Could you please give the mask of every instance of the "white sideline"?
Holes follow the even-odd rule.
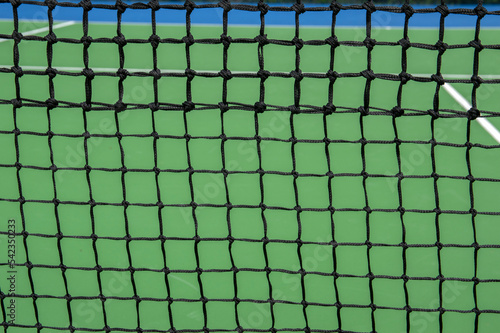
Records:
[[[469,110],[472,107],[468,101],[452,86],[448,83],[444,83],[443,87],[465,110]],[[500,144],[500,131],[487,119],[483,117],[479,117],[476,119],[481,126]]]
[[[44,32],[49,31],[49,26],[41,28],[32,30],[31,31],[23,32],[23,36],[29,36],[37,34]],[[57,24],[53,25],[52,29],[56,29],[65,27],[73,25],[77,22],[74,21],[66,21],[68,22],[64,22]],[[5,42],[10,40],[12,39],[0,39],[0,43],[3,42]]]

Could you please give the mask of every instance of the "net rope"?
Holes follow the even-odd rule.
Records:
[[[27,261],[16,265],[27,267],[31,294],[15,294],[16,298],[31,299],[36,321],[33,325],[11,324],[7,322],[7,302],[11,296],[0,290],[0,300],[3,316],[2,326],[6,332],[15,332],[15,327],[69,331],[174,332],[276,332],[280,331],[327,332],[352,332],[342,329],[342,308],[371,308],[371,332],[377,332],[375,314],[377,309],[397,310],[406,312],[406,333],[411,331],[411,312],[430,312],[439,314],[439,332],[444,332],[443,315],[447,312],[473,314],[475,318],[474,332],[479,332],[479,318],[482,313],[500,314],[500,309],[479,309],[476,286],[485,283],[500,283],[500,279],[481,279],[477,277],[478,253],[484,247],[500,249],[500,245],[479,245],[475,233],[475,219],[480,214],[500,216],[500,211],[482,212],[475,209],[473,185],[475,181],[500,182],[494,178],[475,178],[471,170],[470,151],[474,148],[500,149],[500,145],[487,145],[470,142],[471,124],[477,117],[499,117],[499,111],[477,109],[477,89],[483,85],[500,84],[500,79],[483,79],[479,74],[479,57],[483,50],[500,50],[500,44],[483,45],[479,37],[482,18],[500,15],[500,11],[488,11],[479,0],[475,9],[449,8],[444,1],[435,8],[414,8],[407,2],[400,6],[379,6],[370,1],[357,5],[343,5],[334,1],[328,5],[306,6],[299,0],[290,6],[270,6],[262,1],[255,4],[242,4],[229,2],[169,4],[156,1],[132,4],[119,1],[113,4],[97,3],[86,0],[76,3],[71,2],[11,0],[14,29],[12,33],[0,32],[0,38],[13,41],[13,67],[0,69],[0,75],[14,74],[15,99],[10,100],[0,99],[0,106],[11,106],[14,118],[14,130],[0,132],[14,136],[16,163],[0,164],[0,168],[17,169],[18,198],[0,198],[1,201],[19,203],[23,229],[17,235],[21,238]],[[248,208],[260,211],[265,235],[260,241],[265,259],[265,268],[237,267],[233,252],[234,241],[255,242],[254,239],[233,237],[231,230],[230,211],[236,208]],[[124,111],[149,109],[153,113],[175,110],[183,112],[184,135],[162,135],[158,133],[154,115],[151,135],[120,133],[119,114]],[[441,243],[438,223],[442,214],[464,214],[470,216],[474,232],[474,242],[469,245]],[[224,157],[227,142],[234,139],[256,142],[259,168],[254,171],[229,171]],[[335,177],[358,176],[362,178],[365,208],[334,208],[332,181]],[[389,212],[399,214],[402,227],[402,242],[398,244],[375,243],[370,240],[370,215],[375,212]],[[402,181],[409,178],[433,179],[435,209],[405,209],[403,203]],[[474,276],[470,278],[445,277],[442,272],[441,251],[446,248],[474,248]],[[404,217],[407,212],[435,214],[436,244],[408,244],[406,238]],[[297,171],[295,147],[299,143],[324,143],[328,167],[327,174],[302,174]],[[233,174],[259,174],[260,201],[258,205],[232,205],[227,179]],[[404,143],[425,144],[431,147],[432,173],[427,175],[404,175],[402,167],[400,147]],[[334,229],[335,212],[364,212],[366,225],[366,242],[337,242]],[[126,137],[153,138],[154,169],[127,169],[122,141]],[[393,175],[371,174],[366,169],[366,146],[372,143],[387,144],[395,147],[399,172]],[[192,166],[189,141],[195,139],[219,140],[222,157],[222,170],[199,170]],[[332,143],[356,142],[361,145],[362,173],[334,173],[329,147]],[[88,147],[90,138],[117,138],[121,159],[121,168],[93,168],[89,160]],[[56,183],[57,173],[64,171],[85,171],[90,201],[84,202],[59,200]],[[462,210],[445,210],[440,208],[438,180],[445,178],[469,181],[470,204]],[[266,206],[264,196],[265,176],[271,174],[292,176],[295,207]],[[129,233],[128,210],[130,206],[157,207],[160,233],[157,237],[134,237]],[[37,200],[25,198],[20,173],[24,169],[52,171],[54,200]],[[57,224],[57,234],[30,233],[26,228],[24,207],[27,202],[53,205]],[[198,233],[197,210],[201,207],[227,208],[228,237],[204,239]],[[473,73],[470,79],[445,78],[441,72],[442,56],[449,49],[474,49]],[[403,39],[392,42],[381,42],[372,38],[372,15],[376,10],[404,15]],[[61,205],[82,205],[90,210],[92,233],[88,235],[63,235],[58,210]],[[219,38],[195,39],[191,32],[191,13],[208,8],[223,8],[222,32]],[[85,154],[85,167],[62,167],[56,165],[52,138],[57,137],[83,138]],[[407,276],[407,250],[414,247],[431,247],[437,250],[439,275],[424,277]],[[302,207],[299,197],[298,179],[307,177],[328,177],[329,206],[322,208]],[[195,236],[191,238],[165,236],[162,210],[166,207],[189,207],[195,227]],[[375,247],[397,247],[402,249],[403,272],[402,276],[376,275],[371,270],[370,251]],[[160,173],[188,173],[191,202],[183,204],[163,203],[159,182]],[[51,167],[21,165],[19,139],[23,135],[46,137],[49,143]],[[396,178],[399,207],[384,209],[371,207],[366,183],[369,178]],[[95,226],[94,209],[99,206],[117,206],[123,209],[126,233],[124,237],[99,236]],[[439,174],[436,168],[436,150],[438,146],[465,147],[468,176],[454,176]],[[193,176],[198,173],[223,175],[226,204],[196,202]],[[65,266],[61,242],[64,238],[91,239],[95,262],[95,268]],[[291,142],[292,170],[288,172],[265,170],[262,161],[261,145],[263,141]],[[450,14],[474,16],[476,20],[474,39],[467,44],[450,45],[444,42],[445,18]],[[348,10],[363,11],[366,15],[366,38],[362,41],[343,41],[336,37],[336,19],[338,14]],[[18,9],[25,5],[46,6],[49,30],[46,36],[24,36],[19,30]],[[121,174],[122,202],[101,202],[94,199],[91,175],[94,170]],[[82,8],[83,36],[79,39],[58,37],[54,31],[53,12],[59,7]],[[219,109],[222,128],[221,136],[191,136],[186,115],[192,110]],[[440,13],[439,38],[435,44],[410,42],[408,33],[412,15]],[[269,238],[265,212],[271,210],[295,212],[298,229],[297,239],[293,241]],[[191,65],[191,47],[197,43],[223,45],[223,66],[219,72],[195,71]],[[145,203],[130,202],[125,182],[126,173],[153,173],[155,177],[157,202]],[[303,241],[301,214],[308,211],[329,212],[332,226],[329,242]],[[158,162],[158,141],[165,138],[185,140],[188,165],[187,169],[160,169]],[[340,274],[337,269],[336,252],[339,246],[365,247],[369,272],[365,275]],[[414,280],[439,281],[439,304],[435,309],[411,308],[407,283]],[[302,40],[299,19],[305,12],[331,12],[331,36],[323,40]],[[474,308],[467,310],[445,309],[443,290],[445,280],[473,283]],[[358,113],[361,138],[353,141],[330,138],[326,118],[335,113]],[[164,243],[170,240],[193,240],[196,268],[189,270],[170,269],[166,264],[168,254]],[[129,329],[108,326],[105,302],[110,300],[135,300],[137,328]],[[260,33],[254,38],[233,38],[227,33],[232,9],[260,13]],[[101,300],[104,328],[74,327],[73,320],[73,300]],[[82,45],[84,69],[79,72],[59,70],[53,66],[53,46],[56,42]],[[406,84],[413,81],[436,85],[432,109],[426,110],[403,108],[402,99]],[[228,51],[232,44],[254,44],[258,49],[258,72],[231,72],[228,63]],[[377,306],[372,282],[377,279],[403,280],[405,307]],[[345,78],[365,78],[364,98],[357,109],[334,104],[334,87]],[[122,32],[122,13],[135,10],[151,11],[151,37],[144,39],[126,39]],[[81,134],[55,133],[51,127],[51,111],[56,108],[82,109],[85,131]],[[225,269],[203,269],[200,260],[200,243],[207,240],[226,242],[232,267]],[[240,299],[237,280],[238,273],[245,272],[265,272],[269,296],[267,300]],[[471,109],[467,111],[440,108],[440,94],[444,83],[463,83],[471,86]],[[292,41],[267,38],[265,19],[269,11],[290,12],[295,16],[295,32]],[[290,72],[269,72],[264,63],[265,47],[270,44],[295,47],[295,69]],[[130,243],[136,241],[160,241],[164,266],[160,269],[142,267],[132,260]],[[115,44],[119,51],[119,68],[115,71],[94,72],[89,61],[89,48],[96,43]],[[202,275],[209,272],[232,272],[235,297],[216,299],[205,297]],[[185,36],[181,39],[163,38],[157,34],[156,19],[162,9],[185,11]],[[278,111],[288,114],[291,136],[288,140],[260,136],[259,117],[267,111]],[[129,268],[105,267],[101,265],[97,242],[103,239],[126,241]],[[369,280],[370,304],[344,304],[340,296],[338,278],[355,277]],[[301,71],[301,49],[306,45],[330,45],[330,64],[324,73],[309,73]],[[143,301],[164,302],[168,304],[169,327],[162,330],[141,329],[140,306]],[[228,81],[234,78],[260,78],[260,97],[253,105],[228,100]],[[399,140],[397,118],[410,116],[429,117],[432,136],[431,140]],[[198,302],[202,304],[203,325],[201,329],[176,329],[172,306],[177,302]],[[467,141],[463,144],[437,141],[434,123],[441,118],[467,118]],[[346,73],[336,71],[335,56],[340,45],[367,49],[366,69],[360,72]],[[51,265],[31,263],[28,237],[56,238],[60,265]],[[39,300],[44,298],[67,300],[68,327],[45,326],[39,319]],[[297,271],[272,268],[269,260],[268,246],[273,243],[296,243],[300,267]],[[308,274],[332,277],[336,302],[328,304],[307,301],[305,279]],[[124,103],[124,82],[130,77],[150,77],[153,81],[154,100],[150,104]],[[229,110],[253,112],[256,135],[251,137],[232,137],[225,134],[224,118]],[[46,44],[47,70],[27,70],[20,67],[19,44],[24,41],[37,41]],[[409,47],[437,51],[436,72],[428,77],[408,73],[407,54]],[[220,104],[208,104],[193,102],[192,83],[197,77],[222,78],[222,94]],[[307,270],[304,264],[302,247],[308,244],[329,246],[333,259],[333,271],[329,273]],[[59,270],[63,277],[66,296],[37,294],[36,282],[32,272],[35,267]],[[94,296],[71,296],[66,274],[69,270],[92,271],[97,274],[99,294]],[[272,326],[267,329],[244,327],[240,317],[240,303],[269,303]],[[158,47],[163,44],[185,44],[187,69],[183,72],[161,70],[158,65]],[[151,44],[154,65],[150,72],[128,71],[125,65],[127,43]],[[379,45],[392,47],[401,54],[401,72],[397,74],[375,73],[372,68],[372,50]],[[85,101],[56,100],[53,79],[59,76],[77,76],[85,78]],[[113,38],[93,38],[89,33],[89,12],[96,8],[109,10],[110,15],[116,15],[117,33]],[[395,105],[391,110],[370,106],[371,86],[374,79],[400,82]],[[275,299],[271,275],[275,272],[300,276],[301,302]],[[291,106],[266,104],[266,80],[273,77],[293,80],[294,102]],[[49,126],[47,133],[19,130],[16,121],[16,114],[20,108],[45,107]],[[232,330],[210,329],[207,303],[214,301],[234,304],[236,327]],[[323,114],[324,140],[301,139],[295,136],[295,118],[302,113]],[[135,274],[144,271],[163,273],[167,298],[144,297],[139,294],[134,278]],[[133,297],[104,296],[102,273],[113,272],[130,272]],[[200,295],[198,299],[178,299],[171,297],[171,273],[196,274]],[[160,103],[158,82],[165,77],[186,78],[186,94],[184,104]],[[371,140],[365,137],[364,123],[367,115],[391,116],[395,140]],[[326,105],[301,105],[302,82],[304,78],[329,80]],[[292,304],[302,306],[305,328],[277,328],[275,322],[275,304]],[[47,77],[49,84],[49,99],[42,101],[23,98],[20,79],[24,74]],[[112,105],[93,100],[93,80],[98,77],[118,77],[118,101]],[[90,133],[87,118],[89,112],[113,110],[117,132],[113,134]],[[311,306],[330,307],[337,317],[338,327],[319,329],[309,326],[307,309]]]

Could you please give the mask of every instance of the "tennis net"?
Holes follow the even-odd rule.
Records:
[[[340,332],[475,332],[496,332],[500,324],[500,144],[498,100],[500,69],[499,8],[478,2],[474,6],[452,7],[441,1],[437,6],[377,5],[370,1],[358,5],[293,3],[289,5],[270,5],[265,3],[129,2],[0,0],[0,10],[6,18],[0,22],[0,222],[2,279],[0,283],[1,324],[5,332]]]

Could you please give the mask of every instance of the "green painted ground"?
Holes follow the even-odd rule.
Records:
[[[472,225],[469,180],[441,176],[437,182],[440,210],[448,211],[440,215],[436,226],[434,179],[409,177],[402,180],[402,203],[407,211],[402,220],[395,210],[399,205],[396,174],[398,170],[392,116],[370,114],[361,120],[364,128],[366,173],[394,177],[368,177],[363,188],[362,166],[360,115],[340,112],[326,117],[313,113],[294,115],[281,111],[267,111],[257,116],[259,135],[267,139],[260,144],[262,169],[275,172],[263,176],[263,204],[280,209],[259,209],[262,198],[258,174],[231,173],[227,178],[228,198],[237,207],[228,211],[223,173],[194,172],[190,190],[187,154],[194,170],[222,170],[221,128],[230,139],[223,144],[226,169],[233,171],[256,171],[259,167],[256,140],[242,140],[256,135],[254,112],[230,110],[221,119],[220,110],[197,110],[187,113],[185,122],[182,111],[152,111],[148,110],[126,110],[118,115],[119,132],[143,137],[123,136],[124,165],[131,170],[121,177],[120,143],[116,137],[91,137],[86,141],[90,167],[109,169],[89,172],[93,199],[98,203],[122,203],[124,185],[127,202],[153,205],[127,207],[108,205],[77,205],[91,200],[85,170],[44,170],[25,167],[18,171],[25,203],[0,201],[1,263],[2,276],[7,273],[7,221],[14,218],[17,232],[25,231],[33,235],[16,239],[16,297],[3,299],[1,320],[5,322],[11,298],[16,301],[16,322],[6,332],[36,332],[35,323],[44,326],[43,332],[56,332],[71,325],[80,330],[104,331],[105,324],[114,329],[166,331],[173,325],[178,331],[199,332],[205,325],[211,330],[234,330],[239,323],[245,330],[302,329],[307,325],[314,330],[366,332],[373,330],[366,240],[376,244],[368,250],[373,281],[374,320],[377,332],[406,333],[405,286],[409,295],[411,333],[439,333],[439,289],[442,294],[444,332],[473,332],[475,316],[472,278],[500,280],[500,248],[480,248],[474,270],[474,234],[479,245],[500,245],[500,217],[486,212],[499,212],[500,182],[477,180],[473,185],[474,207],[479,213]],[[45,108],[22,107],[14,115],[11,106],[0,105],[0,199],[16,199],[20,196],[16,171],[15,122],[22,133],[18,136],[19,162],[24,166],[50,167],[49,137],[40,133],[73,134],[50,138],[54,162],[60,169],[85,167],[84,125],[91,134],[115,135],[117,128],[114,111],[94,111],[83,114],[81,109],[59,108],[50,111],[50,122]],[[404,176],[432,175],[430,116],[405,116],[395,120],[399,139],[421,143],[401,143],[401,169]],[[435,123],[435,140],[457,146],[438,145],[434,150],[436,172],[442,176],[466,177],[466,120],[439,118]],[[498,145],[489,149],[474,146],[470,151],[472,175],[477,178],[500,179],[500,157]],[[334,104],[348,108],[362,106],[365,78],[342,78],[334,86]],[[435,83],[409,82],[403,92],[403,108],[423,110],[432,108]],[[233,71],[258,71],[257,46],[233,43],[229,50],[228,68]],[[192,45],[192,69],[219,71],[222,67],[222,45]],[[443,57],[442,74],[472,75],[473,49],[449,49]],[[265,68],[276,73],[294,70],[295,53],[293,47],[269,45],[265,47]],[[378,46],[373,51],[372,70],[377,73],[399,73],[402,67],[400,47]],[[54,80],[55,98],[62,101],[84,102],[84,77],[58,75]],[[366,48],[340,46],[336,53],[336,72],[359,72],[366,69]],[[251,104],[259,99],[259,79],[232,78],[228,83],[228,101]],[[222,78],[196,78],[193,82],[193,103],[217,104],[222,99]],[[125,82],[124,103],[147,104],[153,101],[152,78],[128,77]],[[293,104],[293,79],[269,78],[266,82],[266,104],[285,106]],[[305,46],[301,51],[301,71],[325,73],[329,67],[329,47]],[[389,109],[396,105],[398,83],[374,79],[369,102],[374,107]],[[53,67],[83,67],[82,45],[58,42],[54,47]],[[328,80],[307,78],[302,81],[301,104],[319,106],[327,103]],[[26,74],[20,80],[22,99],[45,101],[49,96],[48,77]],[[437,51],[412,49],[408,50],[408,73],[419,74],[435,73]],[[152,70],[151,45],[129,43],[125,48],[125,68]],[[186,100],[185,78],[162,78],[159,84],[159,102],[180,104]],[[164,70],[186,69],[184,45],[161,45],[158,50],[158,67]],[[90,49],[91,68],[119,68],[117,46],[94,43]],[[118,78],[98,76],[92,81],[93,101],[112,104],[118,100]],[[478,309],[500,311],[500,282],[480,282],[476,287]],[[25,40],[20,45],[20,66],[47,66],[45,43]],[[478,109],[496,111],[500,101],[499,86],[483,85],[478,91]],[[480,57],[480,75],[500,75],[498,50],[483,50]],[[15,99],[14,73],[0,73],[0,100]],[[500,313],[482,313],[479,317],[479,333],[493,333],[500,324]],[[447,44],[466,44],[473,39],[473,30],[449,30],[444,37]],[[475,121],[471,125],[471,142],[489,146],[497,144]],[[410,30],[410,41],[435,44],[438,32],[431,30]],[[149,26],[122,26],[126,38],[147,38],[152,34]],[[0,68],[12,67],[12,42],[0,42]],[[114,25],[91,25],[89,34],[95,38],[115,36]],[[363,29],[337,29],[338,40],[364,40]],[[402,38],[402,30],[378,30],[372,36],[379,41],[396,41]],[[221,27],[196,27],[192,31],[195,38],[218,38]],[[161,26],[157,33],[162,37],[183,38],[185,31],[183,27]],[[80,24],[55,30],[58,37],[80,38],[83,30]],[[268,38],[292,40],[293,29],[267,28]],[[328,38],[328,29],[301,29],[303,40]],[[229,28],[232,38],[257,36],[258,28]],[[413,279],[403,284],[402,235],[410,245],[423,244],[406,250],[406,274]],[[157,140],[157,167],[163,170],[155,182],[153,125],[159,134],[171,136]],[[442,88],[439,107],[463,110]],[[481,31],[482,44],[500,44],[497,30]],[[333,220],[329,211],[329,166],[336,176],[331,180]],[[470,101],[470,84],[452,85]],[[293,193],[293,153],[296,161],[298,197]],[[0,32],[12,31],[12,23],[0,21]],[[61,205],[29,200],[51,201],[54,197],[54,183]],[[324,126],[331,140],[345,140],[329,144],[327,159]],[[192,195],[199,208],[194,209],[174,206],[190,204]],[[21,31],[37,29],[41,24],[25,23]],[[292,124],[296,138],[310,142],[290,143]],[[158,186],[165,208],[156,208]],[[208,300],[204,322],[201,289]],[[456,244],[437,250],[437,228],[443,245]],[[441,274],[447,279],[440,287],[438,252],[441,260]],[[186,147],[185,124],[189,135],[211,139],[192,138]],[[376,212],[365,213],[365,187],[369,206]],[[266,276],[265,248],[272,272]],[[341,243],[332,254],[332,226],[335,241]],[[159,235],[166,236],[164,258]],[[3,277],[0,286],[5,294],[9,286]],[[334,262],[341,277],[333,281]],[[198,280],[196,254],[203,272]],[[106,317],[98,295],[109,297],[104,303]],[[235,239],[231,248],[226,238],[230,232]],[[298,204],[305,210],[298,215],[293,208]],[[134,293],[143,299],[136,309]],[[231,257],[240,271],[232,273]],[[64,278],[72,299],[67,302]],[[301,284],[300,265],[307,273]],[[298,251],[297,237],[306,243]],[[98,275],[95,269],[97,263],[105,269]],[[312,303],[303,312],[302,300]],[[28,258],[35,268],[22,266]],[[56,297],[27,297],[33,293]],[[275,304],[269,305],[270,286]],[[195,234],[203,239],[195,248]],[[272,241],[265,246],[261,239],[266,236]],[[491,122],[500,127],[500,119],[490,118]],[[95,242],[89,237],[93,232],[100,237]],[[124,237],[128,233],[133,239],[128,245]],[[62,263],[68,267],[64,274],[58,266]],[[334,305],[337,301],[344,305],[339,311]],[[57,229],[65,236],[58,242]],[[164,266],[172,270],[165,278]],[[242,300],[235,308],[234,296]],[[169,308],[166,297],[174,299]]]

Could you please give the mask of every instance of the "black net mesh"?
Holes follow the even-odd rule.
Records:
[[[473,151],[499,152],[500,145],[471,140],[471,130],[479,116],[494,120],[500,112],[478,105],[479,89],[500,83],[499,77],[480,76],[480,54],[500,51],[500,43],[482,44],[480,37],[482,20],[499,18],[500,11],[487,10],[479,0],[475,8],[449,8],[444,1],[434,7],[412,6],[407,2],[399,6],[376,5],[370,1],[357,5],[327,4],[310,6],[298,1],[291,5],[219,3],[127,3],[34,1],[22,0],[0,1],[13,12],[13,32],[0,30],[0,38],[12,43],[12,64],[0,68],[1,83],[14,89],[12,98],[0,99],[0,112],[14,120],[9,130],[3,128],[0,134],[11,139],[8,144],[15,153],[15,160],[0,165],[3,178],[15,181],[14,191],[3,193],[0,200],[14,208],[20,219],[16,228],[17,259],[9,268],[28,281],[15,292],[1,291],[2,326],[6,332],[88,331],[97,332],[266,332],[289,331],[320,332],[435,332],[496,332],[500,307],[498,301],[481,303],[480,291],[484,299],[497,298],[500,284],[497,261],[500,242],[478,240],[476,219],[491,216],[492,225],[498,225],[500,212],[498,202],[478,208],[477,183],[497,185],[500,177],[474,175]],[[211,38],[195,38],[192,33],[191,14],[212,8],[222,8],[222,33]],[[372,36],[372,15],[376,12],[396,13],[405,19],[397,40],[379,41]],[[227,165],[226,149],[235,140],[254,143],[258,168],[251,170],[237,170]],[[471,77],[456,78],[442,74],[443,55],[456,49],[473,51]],[[54,31],[53,13],[61,8],[80,8],[82,32],[78,38],[63,37]],[[474,38],[468,43],[445,43],[445,21],[452,15],[475,18]],[[194,70],[191,64],[192,47],[213,44],[222,47],[222,69],[215,71]],[[365,13],[364,40],[344,40],[337,35],[336,17],[352,10]],[[332,18],[327,39],[301,39],[301,16],[314,12],[328,12]],[[440,15],[436,43],[410,42],[411,21],[416,15]],[[58,173],[81,172],[85,178],[87,200],[65,200],[58,195]],[[54,143],[59,138],[81,139],[84,151],[82,166],[58,166]],[[259,34],[253,38],[231,37],[229,18],[236,10],[260,14]],[[27,6],[40,6],[48,16],[47,35],[22,34],[18,12]],[[193,135],[188,125],[190,112],[217,110],[221,130],[219,135]],[[228,51],[238,44],[253,45],[258,62],[257,72],[230,71]],[[92,139],[116,140],[120,163],[115,167],[102,167],[88,155]],[[294,35],[291,40],[267,38],[266,16],[275,11],[294,15]],[[127,161],[127,139],[150,139],[154,161],[151,168],[134,168]],[[74,71],[53,66],[55,44],[77,44],[83,52],[83,69]],[[126,38],[122,31],[122,15],[136,11],[151,13],[150,36]],[[180,39],[157,33],[157,19],[166,9],[185,12],[185,35]],[[319,144],[326,163],[324,172],[302,172],[297,165],[300,144]],[[48,142],[50,164],[22,163],[22,138],[30,135]],[[266,167],[261,147],[268,143],[287,143],[292,162],[287,172]],[[413,144],[428,148],[429,170],[423,174],[406,173],[402,147]],[[118,48],[119,64],[117,70],[94,70],[91,64],[91,48],[99,44],[110,44]],[[168,44],[184,46],[187,68],[181,72],[160,69],[158,48]],[[167,139],[182,141],[186,154],[187,167],[162,168],[160,142]],[[370,172],[368,149],[377,143],[395,151],[394,173]],[[259,80],[259,98],[250,104],[227,98],[230,79]],[[328,47],[329,65],[320,73],[301,70],[301,50],[308,46]],[[268,71],[266,50],[273,45],[294,49],[294,68],[290,72]],[[136,236],[131,229],[131,211],[137,207],[155,210],[155,237]],[[20,45],[34,41],[46,46],[46,70],[21,67]],[[121,130],[120,114],[140,110],[150,111],[152,133],[132,133]],[[54,81],[63,76],[84,78],[84,100],[58,100]],[[126,69],[127,47],[136,44],[152,46],[152,69],[147,71]],[[51,128],[53,111],[77,110],[84,123],[82,133],[67,133]],[[346,79],[363,79],[364,90],[356,106],[336,105],[335,91]],[[415,82],[433,88],[432,108],[423,110],[404,103],[405,88]],[[293,83],[293,105],[268,104],[267,83],[275,77]],[[203,209],[218,209],[227,228],[227,235],[206,237],[198,230]],[[439,204],[447,194],[438,190],[443,179],[465,183],[468,202],[450,209]],[[430,242],[407,241],[408,214],[420,214],[432,219]],[[153,98],[145,103],[126,102],[126,82],[135,77],[152,79]],[[435,58],[433,75],[416,75],[408,70],[408,51],[416,49],[429,50]],[[441,239],[440,224],[448,217],[466,218],[468,242],[456,243]],[[92,36],[89,13],[99,8],[116,18],[116,36]],[[405,181],[431,183],[431,208],[405,203]],[[201,78],[219,80],[223,88],[217,104],[193,99],[193,83]],[[335,64],[343,47],[357,47],[367,52],[362,71],[345,72]],[[461,84],[470,93],[471,109],[442,107],[444,85]],[[378,47],[388,47],[400,57],[400,74],[375,72],[373,54]],[[393,180],[398,203],[390,207],[377,207],[370,183],[374,179]],[[223,200],[205,200],[196,195],[196,175],[214,175],[220,178]],[[220,169],[199,167],[192,160],[192,143],[197,140],[216,142],[221,152],[205,154],[205,159],[217,159]],[[263,231],[260,237],[233,234],[236,210],[251,214],[256,212]],[[251,175],[253,184],[258,184],[257,200],[234,202],[231,176]],[[360,241],[339,241],[336,226],[346,214],[352,214],[364,225]],[[182,237],[170,233],[172,221],[164,212],[172,207],[186,210],[195,235]],[[396,216],[396,229],[386,230],[400,238],[394,243],[373,239],[374,214]],[[37,232],[32,223],[37,217],[27,216],[26,206],[50,207],[55,220],[55,232]],[[290,138],[272,137],[262,131],[262,117],[271,112],[284,114]],[[348,195],[352,185],[339,191],[335,181],[343,178],[359,180],[362,205],[348,207],[335,204],[335,197]],[[229,136],[226,116],[234,113],[251,114],[255,135]],[[30,131],[18,126],[20,111],[44,108],[48,131]],[[22,178],[25,171],[50,173],[50,198],[37,198],[26,194],[26,188],[40,180]],[[332,134],[328,121],[339,115],[357,117],[352,128],[360,133],[359,139],[339,138]],[[115,207],[110,220],[119,215],[123,234],[111,237],[98,230],[97,215],[100,208]],[[349,162],[331,152],[333,146],[346,143],[358,145],[352,154],[361,159],[361,168],[339,172],[335,165]],[[97,198],[94,176],[99,172],[120,177],[121,193]],[[439,149],[460,148],[460,162],[449,158],[448,163],[463,163],[467,171],[460,175],[439,171]],[[96,100],[94,83],[105,76],[117,79],[118,99],[114,104]],[[408,254],[415,249],[430,249],[436,256],[437,274],[408,270],[419,261]],[[295,235],[291,240],[270,235],[269,218],[275,212],[280,220],[292,213]],[[322,241],[308,239],[302,234],[310,222],[303,217],[310,213],[321,213],[329,222]],[[21,81],[37,76],[48,80],[48,100],[27,99]],[[387,97],[393,108],[372,106],[374,82],[396,82],[396,97]],[[170,78],[182,79],[185,90],[182,103],[163,101],[160,82]],[[184,174],[188,200],[169,200],[179,189],[164,190],[161,179],[163,174]],[[337,266],[344,250],[361,252],[366,270],[364,274],[351,273]],[[85,255],[71,252],[63,243],[75,240],[89,241],[91,265],[70,265],[67,258]],[[372,118],[389,119],[393,140],[372,139],[366,133],[366,123]],[[126,181],[131,174],[150,174],[155,180],[141,184],[155,199],[136,200]],[[90,116],[100,112],[113,112],[115,132],[93,133],[87,122]],[[471,268],[469,276],[449,275],[443,268],[450,260],[447,250],[471,250],[465,257],[454,260]],[[102,259],[104,241],[121,242],[127,257],[124,267]],[[182,115],[180,134],[162,133],[155,115],[171,111]],[[324,180],[322,207],[306,206],[304,196],[314,196],[313,192],[304,192],[301,181]],[[296,134],[296,124],[303,114],[320,117],[319,126],[312,128],[322,138],[310,139]],[[462,140],[459,144],[436,133],[436,123],[459,119]],[[316,105],[300,102],[310,80],[321,80],[328,83]],[[308,266],[310,246],[327,250],[331,270]],[[63,233],[65,220],[70,221],[83,211],[89,215],[89,231]],[[34,238],[55,241],[54,262],[32,259],[43,246],[35,247]],[[418,305],[413,301],[419,297],[411,289],[418,283],[433,282],[433,303]],[[426,121],[427,140],[401,138],[414,119]],[[214,261],[220,254],[207,250],[207,244],[222,244],[229,264],[215,268],[204,263],[206,252]],[[258,256],[252,252],[243,253],[236,247],[242,243],[258,244],[263,265],[242,264],[241,257]],[[281,275],[296,278],[297,299],[276,295],[284,289],[276,280]],[[403,300],[391,300],[390,293],[376,294],[378,281],[397,281]],[[111,273],[125,275],[130,293],[109,292],[108,280]],[[272,249],[277,244],[294,247],[281,258],[296,257],[297,267],[282,267]],[[74,292],[72,281],[78,273],[85,280],[96,279],[97,289],[87,293]],[[450,303],[450,283],[459,283],[470,302],[463,306]],[[189,296],[177,292],[179,275],[191,277],[198,294]],[[181,257],[192,250],[195,266],[188,268],[171,268],[169,257]],[[43,271],[56,272],[61,290],[51,292],[38,276]],[[270,204],[266,192],[276,186],[283,196],[291,195],[293,204]],[[372,267],[376,261],[402,266],[399,274],[382,274]],[[210,274],[230,276],[224,287],[207,287]],[[82,301],[96,309],[91,321],[80,321]],[[397,257],[373,259],[376,251],[388,248],[400,251]],[[288,177],[291,187],[265,184],[271,176]],[[260,283],[242,285],[241,275],[262,273]],[[137,260],[134,244],[141,242],[155,244]],[[18,301],[16,321],[9,317],[11,299]],[[364,288],[343,284],[349,278],[367,284]],[[160,256],[161,265],[149,264],[146,259],[154,254]],[[218,316],[211,307],[213,303],[227,305]],[[62,207],[73,207],[72,217],[62,216]],[[491,197],[498,198],[498,186],[480,198]],[[480,275],[480,265],[488,265],[494,272]],[[357,301],[345,294],[359,292],[366,296]],[[323,302],[313,295],[331,293],[332,297]],[[117,307],[123,318],[111,313],[114,304],[129,304]],[[197,305],[196,311],[185,310],[178,304]],[[263,325],[252,323],[252,316],[265,318]],[[143,293],[144,284],[151,284],[156,291]],[[161,304],[162,310],[149,310],[149,304]],[[264,290],[265,297],[252,296],[253,291]],[[465,319],[460,329],[449,323]],[[179,324],[177,318],[188,316],[187,324]],[[186,242],[190,247],[175,247],[176,242]],[[51,309],[50,300],[63,305]],[[9,231],[2,226],[1,234],[7,237]],[[403,129],[401,120],[412,119]],[[160,279],[144,278],[148,272]],[[160,318],[166,319],[156,326],[151,324]],[[224,318],[230,318],[230,324],[222,324]],[[2,267],[9,269],[8,262],[1,262]],[[481,253],[494,259],[481,259]],[[463,228],[458,222],[452,229]]]

